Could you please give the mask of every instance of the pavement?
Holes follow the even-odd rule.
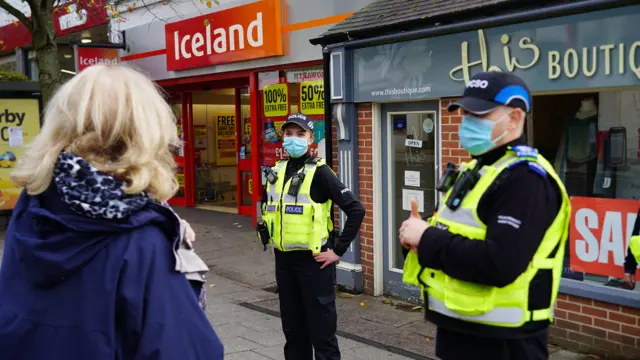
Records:
[[[197,235],[196,250],[211,269],[207,285],[207,315],[225,346],[225,359],[236,359],[249,360],[258,359],[275,360],[284,359],[283,353],[284,339],[281,328],[278,301],[275,293],[274,260],[271,251],[263,252],[253,230],[250,218],[229,214],[196,209],[176,209],[180,215],[190,223]],[[337,301],[339,342],[344,360],[413,359],[435,359],[435,326],[424,321],[420,307],[389,298],[338,293]],[[594,357],[550,347],[550,360],[586,360]],[[0,255],[4,243],[0,240]],[[4,238],[4,233],[0,233],[0,239]]]

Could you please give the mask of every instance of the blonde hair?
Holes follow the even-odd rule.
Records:
[[[51,183],[59,152],[69,152],[81,157],[98,169],[126,183],[124,191],[130,195],[146,191],[155,200],[164,201],[173,196],[178,188],[174,173],[175,165],[171,149],[179,145],[175,120],[172,110],[154,84],[144,75],[130,68],[119,66],[94,65],[88,68],[72,78],[59,89],[49,102],[45,112],[43,126],[40,133],[26,149],[11,177],[16,186],[25,187],[30,195],[43,193]]]

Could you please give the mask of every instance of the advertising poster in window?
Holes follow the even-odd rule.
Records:
[[[262,165],[267,166],[273,166],[276,161],[288,158],[286,151],[282,146],[281,135],[280,129],[284,121],[272,121],[270,118],[265,123],[265,129],[263,133],[263,161]],[[310,147],[311,155],[323,158],[325,157],[325,120],[314,120],[314,142]]]
[[[40,130],[40,113],[38,100],[34,99],[0,99],[0,210],[9,210],[13,209],[23,188],[16,188],[9,176],[24,153],[24,145],[29,144],[38,134]]]
[[[624,276],[624,264],[629,242],[640,205],[640,201],[618,199],[583,197],[571,197],[572,211],[570,234],[570,265],[572,270],[585,273],[620,278]],[[639,271],[636,276],[640,276]]]
[[[207,128],[206,126],[198,125],[194,125],[194,148],[200,150],[207,149],[207,140],[208,136],[207,132]]]
[[[231,165],[236,165],[236,137],[235,112],[219,112],[215,115],[216,143],[216,162],[218,166]]]

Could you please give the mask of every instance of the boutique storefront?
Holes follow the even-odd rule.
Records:
[[[422,214],[432,214],[440,196],[435,187],[444,166],[449,162],[460,163],[470,156],[459,145],[457,133],[462,113],[447,113],[446,106],[462,93],[471,74],[481,71],[511,71],[524,79],[533,91],[533,108],[525,130],[527,141],[552,162],[571,196],[573,210],[560,295],[556,308],[552,342],[597,354],[612,353],[628,358],[640,358],[640,285],[631,290],[621,282],[628,242],[640,205],[640,34],[636,29],[640,19],[640,5],[624,6],[580,13],[574,7],[569,16],[562,12],[561,6],[526,11],[527,21],[518,21],[515,13],[501,22],[486,20],[486,27],[479,28],[471,23],[457,25],[464,31],[454,31],[455,25],[444,25],[445,29],[422,29],[393,36],[388,34],[369,39],[363,38],[338,44],[323,43],[331,50],[331,98],[339,127],[338,137],[338,154],[353,150],[359,165],[352,171],[361,198],[369,211],[360,234],[360,256],[354,255],[354,262],[361,265],[365,292],[419,300],[418,290],[402,283],[403,255],[397,236],[398,225],[410,215],[410,200],[418,200]]]
[[[324,100],[322,58],[321,50],[309,44],[308,39],[320,34],[333,24],[343,20],[368,2],[362,0],[345,2],[335,0],[319,2],[310,0],[283,2],[279,0],[237,0],[208,2],[204,5],[176,4],[169,8],[161,1],[147,2],[143,5],[134,1],[124,3],[118,8],[129,10],[125,20],[111,25],[125,36],[128,50],[121,53],[121,61],[145,72],[168,92],[177,118],[181,120],[177,129],[185,145],[176,156],[179,167],[178,180],[181,192],[170,202],[179,206],[194,206],[258,217],[263,178],[261,169],[287,157],[280,140],[279,128],[287,115],[300,111],[314,119],[315,139],[313,150],[318,156],[325,156]],[[149,17],[149,12],[156,14],[156,18]]]

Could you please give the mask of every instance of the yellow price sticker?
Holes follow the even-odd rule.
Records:
[[[251,196],[253,192],[252,186],[253,182],[252,184],[252,179],[249,179],[248,182],[248,192]]]
[[[279,117],[288,115],[289,111],[289,103],[288,84],[273,84],[265,87],[263,92],[264,114],[267,117]]]
[[[179,187],[184,187],[184,174],[176,174],[176,178],[179,185]]]
[[[312,80],[310,81],[305,81],[300,83],[300,109],[302,114],[309,115],[324,115],[324,84],[323,80]]]

